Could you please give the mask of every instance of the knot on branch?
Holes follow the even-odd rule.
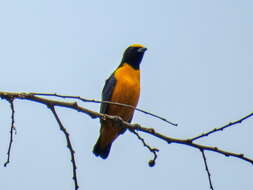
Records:
[[[78,107],[78,103],[77,102],[73,102],[72,104],[73,108],[77,109]]]

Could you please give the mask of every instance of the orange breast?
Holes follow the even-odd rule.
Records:
[[[129,65],[125,64],[117,70],[114,74],[114,76],[116,80],[116,85],[113,92],[112,96],[111,101],[130,105],[136,107],[137,105],[140,93],[140,71],[133,68]],[[113,115],[117,115],[121,117],[126,121],[128,121],[132,118],[134,111],[134,109],[121,106],[117,105],[110,105],[108,109],[108,113],[106,114]]]

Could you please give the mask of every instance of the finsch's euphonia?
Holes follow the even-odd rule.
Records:
[[[130,105],[136,107],[139,99],[140,91],[140,64],[144,55],[144,54],[147,49],[143,46],[139,44],[133,44],[128,47],[124,52],[122,60],[120,64],[117,68],[106,81],[102,93],[102,101],[108,101],[115,102]],[[99,156],[104,159],[108,157],[112,143],[119,135],[124,133],[126,129],[123,129],[117,126],[113,121],[106,119],[107,120],[100,119],[101,126],[100,131],[100,135],[94,147],[93,152],[96,156]],[[131,122],[135,109],[123,106],[104,103],[102,103],[100,108],[100,112],[104,114],[120,116],[124,121]]]

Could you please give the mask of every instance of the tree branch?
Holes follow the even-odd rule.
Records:
[[[156,137],[168,143],[173,143],[185,145],[189,146],[193,148],[205,150],[221,154],[227,157],[233,157],[241,159],[250,163],[253,164],[253,159],[246,157],[242,154],[230,152],[220,149],[216,147],[208,146],[200,144],[198,144],[188,140],[189,139],[180,139],[169,137],[157,132],[153,129],[151,128],[147,128],[143,127],[138,124],[128,124],[127,122],[123,121],[125,126],[128,128],[131,128],[135,130],[144,132]]]
[[[229,157],[229,156],[241,159],[250,163],[253,164],[253,160],[250,158],[246,157],[242,154],[230,152],[220,149],[216,147],[208,146],[200,144],[195,143],[189,139],[180,139],[169,137],[155,131],[154,129],[150,128],[142,127],[141,125],[137,124],[131,124],[123,120],[117,116],[113,116],[96,112],[80,106],[75,102],[67,102],[52,100],[35,96],[29,93],[18,93],[4,92],[0,92],[0,97],[5,98],[9,98],[25,100],[33,101],[39,103],[43,104],[50,107],[51,106],[56,106],[63,107],[75,110],[84,113],[88,115],[93,119],[97,118],[108,119],[115,121],[113,122],[118,122],[122,123],[120,125],[131,130],[134,130],[143,132],[151,135],[152,136],[156,137],[168,143],[173,143],[185,145],[192,147],[192,148],[201,149],[218,153],[223,155]],[[252,117],[251,113],[247,118]]]
[[[31,101],[43,104],[47,106],[54,106],[63,107],[71,109],[84,113],[88,115],[93,119],[100,117],[103,117],[103,114],[98,113],[80,106],[78,106],[77,102],[66,102],[54,100],[38,97],[33,95],[29,93],[24,93],[6,92],[0,92],[0,97],[5,99],[9,98],[25,100]]]
[[[69,149],[71,156],[71,160],[73,172],[73,178],[72,178],[74,182],[75,186],[75,190],[78,190],[79,186],[78,186],[76,170],[77,170],[75,159],[75,152],[72,146],[70,139],[69,134],[65,127],[64,127],[55,110],[54,106],[49,106],[49,108],[52,112],[55,118],[56,119],[60,129],[64,134],[67,142],[67,148]]]
[[[77,102],[67,102],[48,99],[36,96],[35,94],[29,93],[18,93],[4,92],[0,92],[0,97],[4,99],[11,100],[18,99],[31,101],[43,104],[50,108],[54,115],[61,129],[64,133],[67,141],[67,144],[71,154],[71,160],[73,168],[73,179],[75,182],[75,186],[76,190],[78,189],[77,179],[76,174],[76,167],[74,155],[74,151],[71,144],[68,133],[62,124],[58,116],[55,111],[55,106],[62,107],[75,110],[79,112],[84,113],[88,115],[93,119],[98,118],[105,120],[109,119],[118,124],[118,126],[123,127],[128,129],[138,137],[138,139],[142,141],[143,145],[151,151],[154,155],[154,159],[150,161],[149,165],[153,166],[157,157],[156,153],[159,149],[151,148],[137,132],[138,131],[146,133],[150,135],[158,138],[168,143],[173,143],[185,145],[193,148],[201,150],[204,161],[209,178],[210,187],[211,189],[211,182],[210,173],[208,168],[204,151],[211,151],[229,157],[234,157],[245,161],[253,164],[253,159],[245,156],[242,154],[230,152],[215,147],[194,143],[195,140],[202,138],[211,134],[217,131],[221,131],[224,129],[239,123],[253,116],[253,113],[250,114],[238,120],[239,121],[232,122],[224,126],[210,131],[197,136],[193,138],[185,139],[179,139],[166,136],[156,131],[152,128],[147,128],[142,126],[138,124],[131,124],[123,120],[119,117],[100,113],[93,111],[78,105]],[[14,126],[14,109],[12,106],[12,116],[13,114],[12,126]],[[64,96],[55,94],[51,96]],[[82,97],[76,97],[78,99]],[[109,103],[116,104],[111,102]],[[12,139],[9,141],[12,142]]]

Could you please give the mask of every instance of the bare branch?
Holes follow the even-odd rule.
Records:
[[[56,93],[30,93],[31,95],[46,96],[52,96],[62,98],[67,98],[80,100],[84,102],[99,103],[103,103],[117,105],[132,108],[145,114],[152,116],[170,124],[174,126],[178,126],[179,125],[175,123],[168,120],[167,119],[152,113],[139,108],[137,108],[133,106],[126,104],[124,104],[116,102],[107,101],[103,101],[92,99],[83,98],[79,96],[61,95],[60,95]]]
[[[14,102],[13,104],[14,99],[12,98],[5,98],[9,101],[11,109],[11,120],[10,135],[9,144],[7,154],[7,160],[4,164],[4,167],[8,167],[6,166],[8,165],[10,161],[11,149],[13,141],[13,134],[14,130],[16,130],[14,123],[15,123],[15,118],[14,113],[15,115]]]
[[[146,133],[150,135],[158,138],[168,143],[173,143],[185,145],[193,148],[201,150],[204,161],[208,175],[209,179],[210,188],[213,189],[212,183],[211,182],[210,173],[208,168],[204,151],[211,151],[229,157],[234,157],[245,161],[253,164],[253,159],[245,156],[241,154],[230,152],[220,149],[216,147],[199,144],[192,142],[198,139],[209,135],[217,131],[221,131],[224,129],[239,123],[253,116],[253,112],[237,121],[228,124],[224,126],[217,129],[212,130],[208,132],[190,139],[180,139],[169,137],[157,132],[152,128],[147,128],[142,126],[138,124],[131,124],[123,120],[119,117],[100,113],[87,109],[78,105],[77,102],[66,102],[48,99],[40,97],[30,93],[20,93],[0,92],[0,97],[8,100],[10,97],[13,101],[15,99],[27,100],[43,104],[49,107],[53,113],[59,125],[61,130],[64,132],[71,155],[71,160],[73,168],[73,178],[75,185],[76,190],[78,189],[77,179],[76,174],[76,165],[75,161],[74,152],[69,138],[69,134],[63,126],[58,116],[55,111],[55,106],[63,107],[75,110],[84,113],[88,115],[93,119],[98,118],[104,119],[104,120],[108,119],[114,122],[120,124],[117,126],[123,127],[128,129],[138,137],[138,139],[142,141],[143,145],[151,151],[154,155],[154,159],[149,162],[149,166],[153,166],[157,157],[157,153],[158,149],[153,148],[148,145],[144,140],[136,131],[140,131]],[[14,117],[14,111],[13,113],[13,119]],[[14,119],[13,122],[14,125]]]
[[[205,167],[205,169],[207,173],[210,187],[211,190],[214,190],[212,183],[211,176],[207,163],[207,160],[205,155],[204,150],[200,149],[201,153],[202,153],[202,157],[204,161]]]
[[[27,100],[32,101],[46,105],[50,107],[51,106],[56,106],[68,108],[84,113],[88,115],[93,119],[98,118],[109,119],[114,121],[115,122],[121,122],[123,127],[133,130],[140,131],[151,135],[169,143],[173,143],[186,145],[197,149],[201,149],[218,153],[223,155],[229,157],[229,156],[241,159],[250,163],[253,164],[253,159],[246,157],[242,154],[235,153],[226,151],[218,148],[216,147],[208,146],[195,143],[190,139],[178,139],[166,136],[162,134],[155,131],[154,129],[150,128],[142,127],[141,125],[137,124],[131,124],[123,120],[117,116],[113,116],[105,114],[103,114],[90,110],[80,106],[75,102],[65,102],[53,100],[48,99],[35,96],[28,93],[16,93],[4,92],[0,92],[0,97],[5,98],[11,97],[17,99]],[[250,116],[246,117],[249,118]]]
[[[54,116],[57,121],[61,131],[63,131],[64,134],[67,142],[67,148],[69,149],[71,156],[71,160],[73,172],[73,178],[72,178],[74,182],[75,186],[75,190],[78,190],[79,186],[78,186],[76,170],[77,170],[75,159],[75,151],[73,149],[70,139],[69,134],[65,127],[64,127],[55,110],[54,106],[49,106],[49,108],[52,112]]]
[[[253,112],[249,114],[236,121],[232,122],[229,123],[219,128],[215,128],[212,130],[197,136],[193,138],[189,139],[189,141],[194,141],[201,138],[208,136],[213,133],[220,131],[222,131],[227,128],[243,122],[245,120],[253,116]]]

